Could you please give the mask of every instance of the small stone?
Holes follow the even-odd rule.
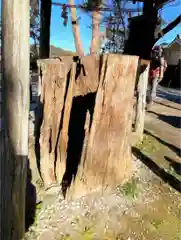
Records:
[[[39,238],[39,240],[54,240],[54,233],[53,235],[52,231],[48,230],[46,231],[45,231],[42,233],[41,234]]]

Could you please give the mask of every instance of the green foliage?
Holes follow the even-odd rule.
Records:
[[[161,224],[162,224],[163,220],[159,220],[155,219],[157,220],[152,220],[151,223],[157,230]]]
[[[155,152],[160,150],[161,144],[160,142],[159,144],[159,141],[155,139],[155,138],[148,135],[144,135],[143,141],[138,143],[136,146],[138,148],[142,151],[149,154],[150,153],[155,153]]]
[[[36,210],[40,210],[42,206],[42,202],[38,203],[36,206]]]
[[[40,213],[42,206],[42,202],[38,202],[40,203],[36,204],[36,212],[34,218],[34,225],[38,224],[37,223],[38,217],[39,212]]]
[[[83,232],[82,235],[81,240],[92,240],[93,238],[94,231],[93,230],[91,227],[85,227]]]
[[[138,196],[138,190],[137,183],[137,179],[133,178],[132,180],[126,183],[122,186],[121,185],[119,189],[122,194],[131,198],[134,199]]]

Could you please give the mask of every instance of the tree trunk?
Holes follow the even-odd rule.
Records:
[[[149,62],[147,61],[141,60],[141,62],[139,68],[138,76],[137,93],[137,99],[136,110],[135,125],[135,129],[136,137],[139,139],[137,140],[142,140],[144,129],[144,123],[145,111],[146,101],[147,89],[149,73]]]
[[[90,53],[93,54],[99,54],[100,50],[101,35],[100,30],[101,13],[100,12],[98,9],[95,9],[92,13],[92,37]]]
[[[79,56],[83,56],[84,54],[83,46],[81,41],[80,32],[79,24],[77,19],[76,12],[76,8],[71,7],[70,9],[71,13],[71,17],[73,32],[75,45],[76,51]],[[74,5],[74,0],[69,0],[69,3],[70,5]]]
[[[40,18],[40,53],[40,59],[49,58],[50,52],[50,34],[51,16],[51,0],[41,0]]]
[[[2,112],[4,125],[0,135],[1,157],[1,168],[0,181],[1,185],[0,200],[1,211],[0,222],[0,239],[13,240],[22,239],[25,231],[25,195],[27,170],[28,148],[28,133],[29,99],[29,27],[29,0],[2,0],[2,24],[3,28],[2,41],[2,60],[3,64],[2,91]]]
[[[153,18],[153,20],[142,15],[140,16],[130,19],[130,27],[128,40],[126,42],[124,52],[126,54],[139,56],[142,60],[143,59],[149,60],[150,58],[152,48],[155,42],[154,39],[154,34],[156,26],[156,25]]]
[[[139,56],[141,59],[145,59],[149,60],[150,58],[151,50],[155,42],[154,37],[157,21],[157,10],[155,6],[153,5],[153,1],[144,1],[143,14],[143,15],[131,18],[130,21],[129,32],[129,36],[127,41],[126,42],[124,52],[126,54]]]

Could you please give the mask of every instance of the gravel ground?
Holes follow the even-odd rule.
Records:
[[[87,231],[84,229],[89,229],[93,232],[94,238],[84,238],[87,239],[102,239],[106,231],[111,231],[115,236],[118,235],[121,230],[119,220],[122,216],[129,213],[134,217],[138,213],[134,211],[134,206],[141,204],[146,201],[149,203],[154,201],[158,197],[150,191],[151,187],[148,183],[153,177],[153,173],[144,166],[138,159],[134,159],[134,169],[135,169],[133,178],[138,179],[139,190],[139,194],[135,200],[134,200],[129,197],[124,195],[119,188],[114,193],[106,192],[103,195],[99,193],[94,193],[73,201],[68,202],[58,195],[53,203],[42,207],[37,214],[35,223],[29,230],[25,238],[26,240],[33,239],[45,240],[62,239],[85,239],[81,236]],[[63,238],[63,236],[68,236],[71,238]],[[116,239],[115,237],[110,239]]]

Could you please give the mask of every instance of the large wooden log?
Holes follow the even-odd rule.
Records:
[[[131,149],[129,141],[131,134],[132,117],[133,107],[132,102],[138,62],[138,57],[132,56],[110,55],[106,55],[100,60],[101,68],[101,75],[94,107],[94,102],[92,102],[94,110],[92,112],[88,107],[89,113],[87,113],[84,129],[84,144],[82,152],[81,160],[78,165],[78,170],[70,187],[67,192],[67,198],[70,199],[101,189],[103,191],[107,188],[114,188],[123,182],[131,176],[132,168],[132,160]]]
[[[49,144],[50,130],[52,127],[52,119],[54,119],[55,130],[53,136],[55,139],[53,141],[59,144],[60,152],[57,161],[57,170],[56,172],[59,184],[63,178],[63,189],[65,184],[65,188],[70,187],[68,196],[79,196],[89,192],[91,188],[103,187],[103,189],[108,185],[115,186],[131,174],[131,152],[129,143],[129,139],[131,131],[132,115],[132,102],[138,58],[134,57],[117,55],[106,55],[99,60],[93,56],[87,56],[78,61],[76,69],[75,80],[73,77],[64,79],[62,77],[62,84],[63,88],[59,89],[59,94],[55,95],[62,99],[57,102],[58,109],[52,102],[51,97],[57,86],[52,87],[52,82],[56,75],[60,74],[58,66],[52,67],[58,63],[65,69],[60,69],[67,75],[71,68],[73,59],[68,61],[64,59],[45,60],[41,61],[43,73],[42,81],[41,100],[44,105],[44,111],[43,122],[41,130],[41,150],[42,154],[41,159],[44,163],[42,173],[49,177],[43,180],[55,182],[55,177],[51,178],[48,168],[53,167],[53,162],[50,158],[51,153],[55,160],[57,146],[51,147],[51,152]],[[48,69],[58,69],[53,74]],[[97,76],[101,72],[101,78]],[[95,93],[97,92],[96,99],[95,104]],[[56,120],[57,118],[62,120]]]
[[[88,186],[92,188],[99,185],[104,189],[108,186],[112,186],[114,187],[130,176],[131,172],[132,159],[129,138],[131,133],[132,115],[133,108],[132,103],[133,93],[137,68],[138,57],[133,56],[109,55],[104,57],[105,64],[103,64],[103,68],[101,72],[102,78],[100,81],[97,93],[94,112],[93,120],[89,138],[88,146],[85,163],[85,170],[86,176],[84,175],[85,180]]]
[[[93,56],[87,56],[80,59],[80,58],[69,56],[61,56],[60,58],[40,60],[38,62],[40,76],[39,81],[40,105],[43,105],[43,116],[39,113],[38,119],[42,118],[43,120],[40,132],[40,157],[41,173],[46,188],[56,183],[56,179],[60,183],[64,174],[66,164],[69,124],[70,114],[73,97],[84,96],[97,90],[98,84],[99,63],[97,57]],[[60,77],[61,87],[54,83],[56,77]],[[54,165],[56,165],[56,175],[54,172]],[[57,66],[61,64],[61,68]],[[35,122],[40,122],[39,119]]]

